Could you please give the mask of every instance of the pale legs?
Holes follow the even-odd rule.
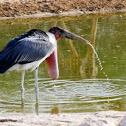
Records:
[[[24,86],[24,82],[25,70],[22,70],[22,74],[21,87],[21,104],[22,112],[25,113],[24,106],[24,89],[25,91]]]
[[[40,99],[39,98],[39,94],[38,81],[38,66],[35,70],[35,88],[36,96],[36,100]],[[21,88],[21,99],[24,99],[24,82],[25,70],[22,70],[22,75]]]
[[[36,113],[38,116],[39,112],[39,93],[38,80],[38,66],[35,70],[35,86],[36,98],[36,102],[35,107]]]
[[[36,102],[38,102],[39,98],[39,93],[38,80],[38,66],[35,70],[35,86],[36,98]]]
[[[35,70],[35,86],[36,98],[36,102],[35,107],[37,115],[38,114],[39,100],[39,93],[38,80],[38,66]],[[24,90],[25,92],[24,86],[24,82],[25,70],[22,70],[22,75],[21,88],[21,97],[22,105],[21,103],[23,112],[24,114]]]
[[[22,70],[22,74],[21,87],[21,100],[24,100],[24,82],[25,70]]]

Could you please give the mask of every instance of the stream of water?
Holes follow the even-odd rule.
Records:
[[[109,79],[103,68],[102,64],[98,55],[95,49],[91,43],[90,45],[89,41],[87,44],[91,46],[92,49],[96,56],[96,60],[97,59],[99,63],[100,69],[102,71],[104,75],[107,80]]]

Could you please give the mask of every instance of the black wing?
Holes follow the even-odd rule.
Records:
[[[54,45],[50,42],[49,43],[49,38],[47,34],[40,30],[34,29],[30,31],[11,40],[3,49],[0,53],[0,73],[4,73],[6,71],[11,67],[16,64],[23,64],[30,63],[34,61],[37,61],[45,57],[52,49]]]

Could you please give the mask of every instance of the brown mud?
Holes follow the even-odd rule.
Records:
[[[90,13],[99,12],[120,12],[126,12],[126,0],[0,0],[0,17],[13,17],[26,15],[41,14],[46,13],[48,17],[49,16],[53,16],[55,14],[57,15],[64,12],[71,12],[66,14],[69,15],[73,14],[72,12],[76,12],[74,14],[79,13],[80,14],[85,14],[86,12]],[[53,15],[50,15],[51,14]]]

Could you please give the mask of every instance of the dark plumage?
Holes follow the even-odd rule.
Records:
[[[52,47],[53,46],[51,42],[49,42],[49,38],[47,34],[41,30],[33,29],[11,40],[3,49],[0,53],[0,73],[4,73],[6,71],[11,67],[16,64],[24,64],[29,63],[40,60],[41,59],[46,56],[49,51]]]

